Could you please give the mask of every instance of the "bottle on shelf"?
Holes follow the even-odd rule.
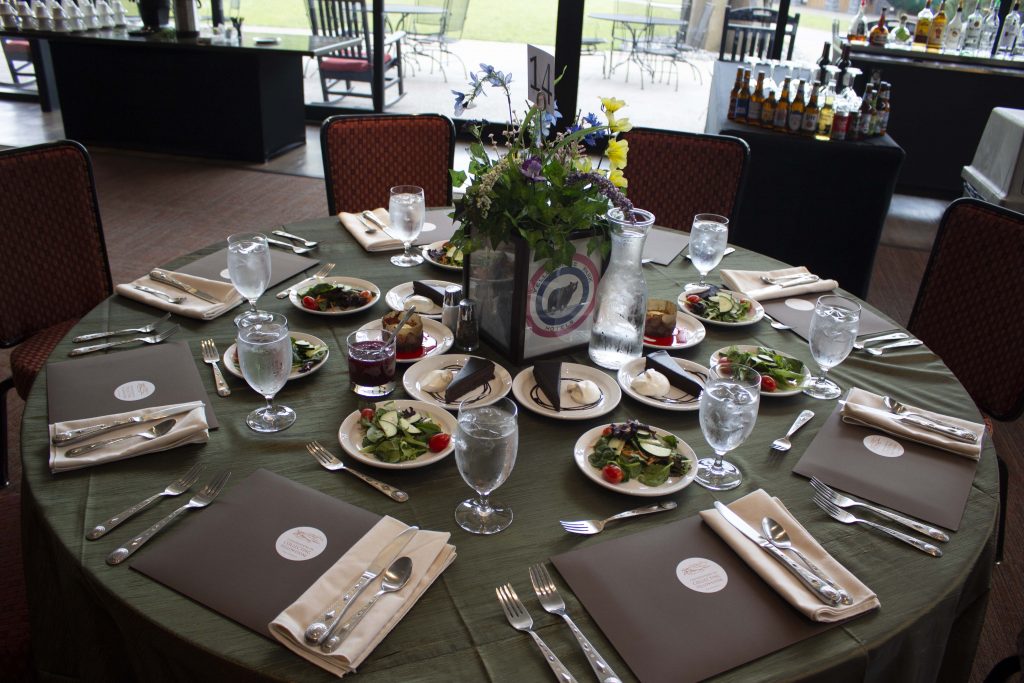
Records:
[[[949,53],[958,53],[962,50],[964,20],[963,9],[963,0],[959,0],[957,9],[952,19],[948,22],[943,40],[943,51]]]
[[[907,13],[900,14],[900,23],[894,30],[890,32],[887,45],[890,47],[903,48],[909,49],[912,44],[913,39],[913,35],[907,26],[909,18]]]
[[[996,41],[999,34],[1000,23],[997,6],[998,0],[991,0],[990,6],[986,14],[982,24],[981,33],[977,55],[983,57],[991,57],[994,53]]]
[[[844,100],[837,98],[831,133],[831,140],[842,141],[847,138],[847,134],[849,122],[849,106]]]
[[[881,90],[877,107],[878,112],[877,135],[886,135],[888,124],[891,111],[891,105],[890,101],[891,95],[891,83],[884,81],[881,84]]]
[[[1014,45],[1017,40],[1021,25],[1020,4],[1020,0],[1015,0],[1014,4],[1010,12],[1006,14],[996,48],[996,56],[1009,58],[1013,53]]]
[[[875,102],[876,92],[873,86],[870,85],[866,87],[864,96],[862,100],[860,112],[859,139],[864,139],[871,136],[877,114],[874,102]]]
[[[788,132],[792,134],[800,134],[805,108],[805,81],[801,79],[789,108],[787,128]]]
[[[852,20],[848,31],[847,38],[849,42],[863,44],[867,42],[868,36],[867,21],[865,15],[866,0],[861,0],[857,13]]]
[[[932,20],[927,42],[927,49],[931,51],[939,51],[942,47],[947,21],[947,17],[945,12],[946,0],[942,0],[938,10]]]
[[[765,99],[764,88],[764,82],[765,74],[762,70],[758,75],[755,89],[750,98],[747,111],[746,122],[751,125],[759,126],[762,108]]]
[[[885,7],[883,7],[879,20],[871,29],[868,40],[869,44],[880,47],[884,47],[888,41],[889,33],[886,23]]]
[[[731,120],[735,120],[735,112],[738,95],[742,86],[744,69],[741,67],[737,69],[736,81],[731,92],[727,117]]]
[[[749,80],[750,82],[750,70],[745,69],[739,93],[737,94],[737,98],[734,110],[734,119],[742,122],[746,120],[747,116],[750,99]]]
[[[973,55],[977,53],[980,45],[982,27],[984,20],[984,16],[981,10],[981,0],[977,0],[974,11],[966,18],[963,32],[962,51],[966,54]]]
[[[767,129],[773,128],[775,112],[777,108],[777,97],[775,88],[766,87],[768,93],[762,105],[760,120],[760,125]]]
[[[776,105],[773,121],[773,128],[784,133],[787,129],[789,109],[790,109],[790,89],[791,77],[786,77]]]
[[[923,49],[927,46],[932,21],[934,16],[931,7],[931,0],[926,0],[924,8],[918,13],[913,42]]]
[[[850,54],[850,48],[848,44],[843,45],[840,59],[836,65],[838,69],[837,83],[840,90],[843,88],[847,72],[851,65]]]
[[[827,68],[832,63],[830,62],[832,48],[831,43],[826,41],[823,47],[822,54],[816,62],[819,68],[817,76],[818,81],[823,83],[826,82],[827,74]]]
[[[816,80],[812,86],[812,90],[810,98],[805,108],[801,124],[801,134],[809,137],[813,137],[817,134],[818,122],[820,113],[819,100],[819,84]]]
[[[817,140],[826,141],[831,139],[835,116],[835,82],[830,80],[819,95],[820,100],[823,102],[820,108],[817,130],[815,137]]]

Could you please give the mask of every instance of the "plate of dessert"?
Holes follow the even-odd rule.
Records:
[[[590,479],[601,486],[623,494],[644,497],[661,496],[679,491],[689,485],[695,477],[697,466],[695,453],[687,443],[666,430],[629,420],[625,422],[597,426],[583,434],[574,446],[574,459],[579,469]]]
[[[699,410],[699,396],[705,386],[709,373],[708,368],[691,361],[671,356],[666,351],[657,351],[646,357],[633,359],[622,366],[618,371],[617,380],[623,391],[632,398],[647,405],[667,410],[683,412]]]
[[[457,420],[445,411],[419,401],[403,400],[392,400],[378,403],[371,407],[355,411],[347,416],[339,428],[338,440],[344,450],[361,463],[387,469],[409,469],[427,466],[448,456],[454,449],[451,439],[457,428]]]
[[[442,280],[418,280],[401,284],[388,291],[385,297],[385,301],[392,310],[403,311],[414,305],[419,314],[431,317],[440,317],[442,312],[445,287],[458,284]]]
[[[643,343],[645,347],[651,348],[676,350],[693,347],[705,339],[706,331],[703,325],[694,317],[680,312],[675,301],[658,299],[652,299],[648,301],[645,319]]]
[[[450,349],[454,341],[454,333],[436,320],[414,313],[402,327],[397,336],[396,361],[400,363],[414,363],[422,359],[443,354]],[[400,311],[390,311],[381,319],[372,321],[360,327],[360,330],[383,328],[394,332],[404,313]]]
[[[448,354],[433,356],[417,362],[406,371],[403,380],[403,386],[408,394],[423,402],[455,411],[463,403],[479,406],[488,405],[507,395],[513,384],[511,375],[501,366],[489,360],[480,357],[462,354]]]
[[[534,412],[549,417],[572,420],[582,420],[594,418],[612,411],[621,400],[621,390],[614,380],[601,370],[584,365],[554,361],[538,361],[533,366],[522,371],[513,379],[512,392],[521,405]]]

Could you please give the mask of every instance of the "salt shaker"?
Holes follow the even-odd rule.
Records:
[[[458,320],[455,335],[455,345],[466,353],[476,351],[479,346],[478,320],[476,314],[474,300],[466,298],[461,301],[458,308]]]
[[[462,287],[459,285],[447,285],[444,292],[442,316],[441,320],[443,325],[454,332],[457,326],[459,315],[459,303],[462,297]]]

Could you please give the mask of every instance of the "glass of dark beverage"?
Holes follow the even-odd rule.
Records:
[[[389,396],[395,390],[396,347],[394,334],[384,329],[367,329],[351,332],[347,338],[347,354],[351,389],[359,396],[370,398],[379,398]]]

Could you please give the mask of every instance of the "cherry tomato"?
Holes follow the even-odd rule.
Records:
[[[761,380],[761,390],[765,392],[774,392],[777,388],[777,384],[776,380],[772,377],[767,375],[762,375]]]
[[[360,298],[365,302],[369,302],[373,297],[372,293],[368,290],[364,290],[359,293]]]
[[[602,474],[605,479],[611,483],[616,484],[621,483],[624,477],[624,472],[617,464],[607,464],[602,470]]]
[[[442,433],[438,433],[431,437],[428,443],[428,448],[433,452],[437,453],[442,451],[449,446],[451,438],[450,434]]]
[[[695,294],[691,294],[686,297],[686,301],[691,304],[700,302],[700,300],[701,300],[699,296]]]
[[[374,409],[370,408],[365,408],[360,410],[360,414],[362,418],[369,420],[373,419],[375,413]]]
[[[306,308],[312,310],[319,310],[317,302],[315,298],[311,296],[306,296],[302,298],[302,305]]]
[[[603,429],[602,434],[604,436],[610,436],[613,432],[613,430],[611,426],[607,426]]]

